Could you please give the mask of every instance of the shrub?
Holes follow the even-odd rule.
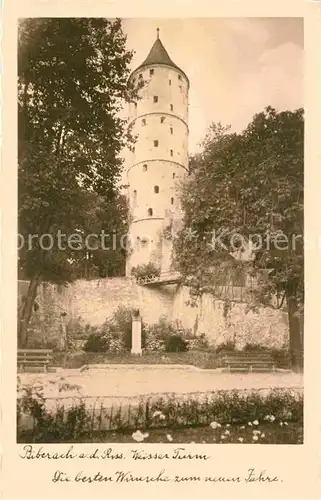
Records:
[[[70,408],[66,411],[64,407],[58,407],[55,414],[49,412],[45,407],[45,400],[43,394],[42,387],[35,390],[31,387],[25,387],[19,390],[18,385],[17,412],[17,440],[21,442],[40,442],[47,443],[69,441],[75,439],[80,439],[85,436],[90,437],[92,432],[91,425],[91,417],[83,402]],[[22,414],[32,417],[33,423],[33,428],[32,432],[20,428]],[[69,386],[66,383],[62,390],[68,390]]]
[[[28,348],[31,349],[50,349],[54,351],[55,352],[59,352],[64,351],[64,343],[61,338],[55,339],[48,339],[44,338],[42,339],[33,339],[29,342],[28,343]]]
[[[147,352],[157,351],[178,352],[183,352],[192,349],[208,349],[209,343],[206,338],[205,334],[198,336],[193,335],[191,329],[184,329],[178,320],[171,322],[170,323],[164,315],[156,324],[150,325],[145,327],[145,348]]]
[[[132,344],[132,315],[135,314],[135,309],[127,308],[123,306],[119,306],[113,314],[111,318],[108,318],[98,331],[90,335],[85,344],[83,349],[87,352],[116,352],[118,353],[126,351],[130,351]],[[142,345],[144,348],[145,342],[145,331],[143,323],[142,325]]]
[[[188,347],[189,350],[196,349],[206,349],[206,350],[210,348],[210,344],[208,340],[207,339],[205,334],[202,334],[198,336],[191,336],[187,335],[185,339],[187,343]]]
[[[160,269],[156,265],[152,263],[136,266],[131,269],[131,274],[137,279],[147,278],[155,276],[157,277],[160,276]]]
[[[165,351],[168,352],[184,352],[188,350],[188,346],[187,342],[183,339],[181,335],[173,334],[175,335],[171,335],[165,339]]]
[[[108,341],[101,333],[95,334],[94,333],[89,336],[83,347],[84,352],[106,352],[108,349]]]
[[[261,345],[261,344],[252,343],[249,343],[245,344],[242,350],[246,352],[260,351],[264,351],[267,352],[270,350],[266,347]]]
[[[222,351],[234,351],[236,350],[235,346],[235,342],[231,341],[227,341],[227,342],[219,344],[215,349],[216,353],[218,353]]]

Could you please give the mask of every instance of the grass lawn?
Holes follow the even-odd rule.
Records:
[[[108,432],[96,434],[91,438],[77,439],[77,442],[129,443],[141,442],[142,443],[179,443],[188,444],[193,443],[216,444],[303,444],[303,422],[283,422],[283,426],[278,423],[264,423],[257,425],[226,425],[213,429],[209,426],[203,427],[168,429],[164,428],[141,431],[146,437],[141,441],[133,436],[133,432]]]
[[[65,368],[79,368],[88,364],[180,364],[193,365],[202,368],[217,368],[217,356],[214,351],[206,350],[192,350],[185,352],[169,353],[153,352],[140,355],[133,355],[129,353],[112,354],[108,353],[89,353],[83,351],[68,354]],[[64,366],[64,353],[54,353],[53,358],[53,366]]]

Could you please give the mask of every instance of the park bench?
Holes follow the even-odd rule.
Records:
[[[48,349],[19,349],[18,352],[17,361],[18,367],[20,371],[24,371],[26,367],[42,367],[45,373],[47,372],[48,366],[52,359],[52,350]]]
[[[251,352],[222,352],[219,356],[221,363],[222,368],[226,371],[231,372],[268,372],[275,371],[275,362],[273,358],[269,353],[259,352]]]

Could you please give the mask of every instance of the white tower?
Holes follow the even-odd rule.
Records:
[[[144,82],[139,92],[140,98],[137,103],[131,103],[129,111],[129,125],[133,134],[137,139],[133,149],[129,154],[127,173],[128,190],[130,209],[130,227],[129,232],[131,248],[128,253],[126,274],[130,276],[132,267],[144,264],[153,263],[163,272],[169,271],[171,266],[172,241],[171,237],[179,225],[182,215],[177,194],[177,187],[180,181],[188,172],[188,100],[189,80],[183,71],[173,63],[159,38],[159,30],[157,30],[157,38],[146,60],[131,74],[130,79],[133,83]]]

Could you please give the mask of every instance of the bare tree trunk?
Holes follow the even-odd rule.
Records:
[[[290,345],[290,352],[291,368],[295,371],[302,371],[303,367],[303,360],[302,353],[303,345],[301,337],[300,320],[300,315],[298,309],[297,299],[293,293],[291,293],[291,290],[287,290],[286,293],[288,313]]]
[[[25,299],[24,303],[21,309],[21,314],[19,318],[18,329],[18,346],[21,348],[25,348],[27,344],[28,340],[28,328],[32,314],[33,309],[37,292],[38,286],[41,280],[41,276],[39,272],[36,276],[31,279]]]

